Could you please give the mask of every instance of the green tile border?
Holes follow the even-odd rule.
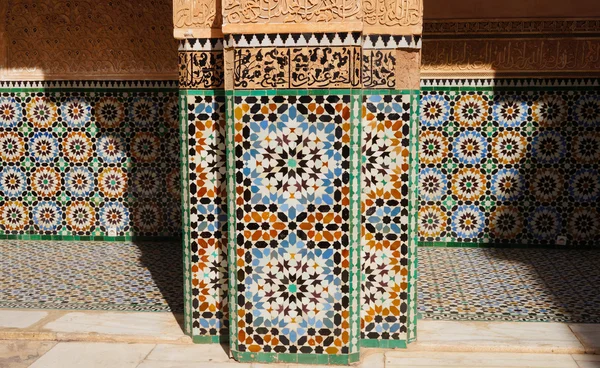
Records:
[[[235,360],[241,363],[247,363],[251,362],[262,363],[286,363],[309,364],[334,365],[347,365],[360,361],[360,353],[355,353],[344,355],[314,354],[290,353],[265,353],[241,352],[233,350],[230,352]]]
[[[409,144],[410,148],[409,163],[409,205],[408,248],[408,319],[407,343],[411,343],[417,339],[417,323],[418,307],[417,303],[418,273],[418,257],[417,253],[418,227],[418,174],[419,170],[418,149],[418,142],[420,123],[419,113],[420,113],[420,90],[413,90],[410,94],[411,102]]]
[[[236,188],[235,173],[235,146],[234,142],[235,132],[234,109],[234,91],[226,90],[226,97],[226,164],[227,197],[228,237],[227,243],[228,271],[229,329],[229,340],[230,348],[232,352],[238,351],[239,342],[237,338],[238,325],[237,320],[238,311],[237,302],[237,247],[236,230],[237,224],[235,207]]]
[[[213,335],[207,335],[203,336],[195,335],[197,336],[192,336],[192,342],[195,344],[219,344],[228,342],[227,336]]]
[[[188,138],[187,105],[188,90],[181,90],[179,93],[179,111],[180,133],[180,143],[181,193],[182,241],[183,282],[184,320],[184,332],[192,337],[193,334],[192,309],[192,284],[190,236],[190,213],[189,185]]]
[[[363,90],[351,90],[350,93],[350,168],[349,172],[350,176],[350,216],[349,221],[350,225],[349,230],[350,234],[349,245],[350,274],[349,281],[349,305],[350,321],[349,354],[360,353],[361,317],[361,299],[360,295],[361,285],[361,229],[362,225],[361,202],[361,195],[362,191],[361,182],[362,160],[362,120]]]
[[[361,339],[360,342],[361,347],[368,348],[385,348],[387,349],[400,348],[404,349],[407,348],[407,341],[403,340],[397,340],[375,339]]]

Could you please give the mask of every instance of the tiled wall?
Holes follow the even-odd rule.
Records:
[[[399,78],[395,63],[400,47],[418,47],[417,37],[364,37],[371,51],[362,59],[360,34],[325,34],[235,35],[220,39],[192,39],[180,42],[180,96],[182,139],[184,202],[184,265],[187,278],[185,325],[195,342],[221,342],[228,339],[235,359],[243,361],[345,364],[359,359],[359,347],[404,347],[416,337],[416,206],[418,113],[418,90],[391,89]],[[369,90],[361,88],[362,79],[369,79]],[[223,73],[227,64],[232,66],[232,74]]]
[[[561,235],[567,238],[566,247],[592,246],[600,232],[600,100],[597,80],[565,80],[495,81],[479,82],[479,87],[468,86],[466,81],[425,81],[421,99],[421,123],[419,153],[420,164],[419,185],[420,202],[419,217],[419,245],[452,245],[457,246],[490,245],[511,245],[528,246],[553,245]]]
[[[416,149],[416,132],[418,124],[418,91],[380,90],[364,90],[362,132],[362,240],[361,265],[362,269],[361,346],[395,347],[406,346],[408,336],[414,334],[415,316],[411,305],[415,298],[414,286],[409,283],[410,271],[416,269],[413,265],[416,242],[409,234],[409,222],[414,221],[416,194],[416,186],[411,184],[411,156]]]
[[[128,239],[134,237],[171,237],[180,235],[180,193],[178,119],[176,84],[171,82],[82,82],[32,83],[1,82],[0,88],[0,238],[39,239]]]

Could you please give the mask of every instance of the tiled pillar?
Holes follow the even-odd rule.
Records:
[[[226,90],[227,120],[227,156],[231,330],[230,337],[233,356],[240,361],[287,362],[332,364],[346,364],[359,360],[360,318],[360,147],[362,92],[360,84],[361,33],[309,34],[286,34],[226,36],[226,52],[232,55],[232,90]]]
[[[362,264],[361,347],[404,347],[416,338],[416,269],[417,157],[420,36],[365,35],[363,47],[363,99],[362,164],[362,212],[363,218],[361,252]]]
[[[179,80],[180,96],[180,108],[183,222],[184,310],[184,326],[186,333],[193,337],[193,341],[199,343],[221,342],[228,339],[227,268],[226,230],[227,212],[225,172],[225,108],[223,47],[222,38],[183,39],[180,43],[179,56],[180,76]]]

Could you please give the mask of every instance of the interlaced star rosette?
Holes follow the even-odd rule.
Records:
[[[422,164],[435,164],[440,163],[448,156],[448,142],[447,138],[443,136],[441,132],[435,131],[426,131],[421,133],[419,139],[419,158]]]
[[[382,234],[400,234],[402,231],[400,227],[402,207],[400,205],[399,200],[393,199],[388,199],[379,205],[367,208],[364,214],[365,227],[369,233]]]
[[[574,117],[577,122],[586,127],[592,127],[600,125],[600,100],[597,94],[592,95],[585,95],[580,97],[577,101],[574,107]]]
[[[35,169],[31,176],[31,183],[33,191],[40,197],[53,197],[57,193],[60,188],[61,184],[61,180],[60,175],[54,168],[48,167],[40,167]]]
[[[500,164],[518,164],[525,157],[527,146],[526,138],[522,136],[519,132],[511,131],[503,131],[493,138],[492,147],[493,157],[497,159]]]
[[[145,163],[154,162],[157,158],[159,154],[160,148],[160,142],[158,138],[154,134],[146,132],[140,132],[135,135],[132,141],[131,145],[132,155],[134,159],[138,162]]]
[[[427,94],[421,100],[421,124],[428,127],[440,127],[449,119],[450,111],[450,107],[449,103],[443,95],[437,95]]]
[[[90,138],[86,133],[80,132],[70,132],[63,140],[62,145],[63,149],[63,153],[67,158],[71,162],[76,163],[80,163],[87,162],[91,158],[93,151],[93,147],[92,142]]]
[[[154,202],[148,201],[147,202],[139,203],[136,206],[134,212],[134,220],[133,222],[139,231],[150,233],[155,232],[162,227],[162,214],[160,209]]]
[[[422,198],[427,201],[440,201],[445,194],[446,196],[448,179],[439,169],[433,168],[426,168],[420,170],[419,177],[419,193]]]
[[[18,162],[24,154],[24,140],[17,133],[9,132],[0,132],[0,157],[3,161],[8,162]]]
[[[528,108],[526,102],[516,97],[507,97],[501,96],[494,101],[493,114],[494,120],[504,127],[519,127],[522,123],[526,121]]]
[[[154,196],[158,194],[161,187],[161,179],[158,172],[152,168],[137,168],[133,174],[133,188],[135,195],[142,198],[146,198]]]
[[[514,239],[521,233],[523,226],[523,219],[518,209],[514,207],[500,206],[490,214],[490,229],[494,238],[502,240],[507,239]]]
[[[94,188],[94,177],[92,173],[89,169],[82,167],[75,167],[70,169],[67,173],[65,177],[65,185],[67,190],[72,196],[77,197],[85,197],[89,196],[91,192]]]
[[[40,230],[45,231],[56,231],[62,223],[62,218],[63,214],[61,209],[55,202],[49,201],[42,201],[35,206],[33,210],[33,219],[34,223]]]
[[[179,109],[177,97],[167,99],[169,100],[164,104],[163,109],[163,117],[168,126],[173,129],[179,129]]]
[[[530,233],[536,238],[540,240],[553,240],[560,234],[561,228],[561,221],[560,216],[556,211],[556,210],[550,207],[538,207],[530,216],[528,220],[529,228]]]
[[[131,104],[130,112],[131,110],[131,118],[135,126],[142,127],[147,127],[157,120],[158,114],[157,104],[150,98],[142,97],[135,98]]]
[[[464,131],[453,141],[453,155],[460,163],[469,164],[479,164],[487,156],[488,144],[485,138],[481,133],[473,131]]]
[[[8,201],[1,207],[0,218],[1,222],[6,230],[11,231],[19,231],[25,229],[29,221],[29,213],[27,208],[21,202],[15,201]]]
[[[559,132],[551,131],[543,131],[534,138],[532,145],[532,155],[533,159],[540,163],[547,163],[545,164],[557,163],[565,157],[566,151],[566,147],[565,140]]]
[[[487,180],[484,174],[480,170],[473,168],[462,168],[453,176],[452,185],[453,194],[461,201],[478,201],[485,193]]]
[[[4,167],[0,175],[0,187],[4,196],[9,197],[20,197],[27,187],[27,183],[25,175],[19,168],[13,167]]]
[[[537,121],[541,127],[549,127],[558,126],[566,121],[566,116],[567,110],[566,101],[559,95],[543,95],[533,103],[532,111],[533,109],[533,119]]]
[[[248,163],[248,168],[257,175],[252,184],[252,189],[258,193],[264,198],[277,198],[279,203],[285,203],[291,206],[297,206],[303,203],[324,204],[334,204],[333,193],[336,187],[341,187],[342,161],[341,151],[337,148],[338,144],[336,136],[338,128],[338,124],[317,122],[309,123],[305,118],[297,112],[295,106],[289,106],[285,114],[280,115],[278,122],[274,124],[267,121],[249,123],[252,136],[249,141],[254,142],[251,150],[247,153]]]
[[[20,103],[13,97],[0,97],[0,127],[7,128],[11,128],[16,126],[21,121],[22,117],[22,108]]]
[[[569,222],[568,226],[570,235],[576,240],[595,240],[600,233],[600,217],[596,209],[592,208],[577,208],[569,215]]]
[[[79,128],[84,127],[90,122],[91,118],[91,106],[87,100],[83,98],[73,97],[68,99],[67,99],[63,106],[61,106],[62,115],[63,121],[66,121],[69,127]]]
[[[438,206],[424,206],[419,209],[418,218],[418,225],[419,235],[422,237],[429,237],[433,238],[438,237],[446,230],[447,217],[444,211]]]
[[[41,163],[48,163],[53,162],[58,155],[58,151],[59,149],[57,140],[51,133],[47,132],[36,132],[33,137],[29,141],[29,148],[31,157],[33,157],[36,162]]]
[[[383,127],[380,129],[365,129],[363,132],[363,152],[362,157],[363,163],[362,167],[363,181],[365,187],[372,188],[385,188],[390,186],[389,174],[391,167],[395,166],[398,159],[393,151],[393,145],[392,140],[395,134],[401,136],[401,131],[394,132],[390,129]]]
[[[517,169],[500,169],[496,174],[492,176],[492,193],[499,201],[509,201],[518,199],[523,192],[524,186],[524,181]]]
[[[473,94],[475,95],[463,95],[456,102],[454,108],[454,118],[461,126],[468,127],[479,127],[487,122],[489,105],[487,98],[481,95]]]
[[[581,163],[588,164],[592,164],[600,162],[600,133],[584,133],[580,134],[573,138],[573,155],[576,161]]]
[[[127,208],[122,204],[117,202],[110,202],[105,204],[104,204],[100,210],[100,225],[107,229],[114,228],[118,232],[122,232],[129,223],[129,212]]]
[[[309,250],[305,248],[287,249],[284,253],[266,247],[266,249],[253,249],[252,256],[253,273],[244,280],[246,287],[244,297],[253,304],[253,326],[280,329],[282,335],[287,337],[291,344],[296,344],[309,333],[309,329],[318,329],[328,327],[328,323],[336,318],[344,318],[336,311],[341,308],[342,290],[341,279],[336,275],[336,271],[342,271],[334,262],[333,249],[321,250],[322,249]]]
[[[66,213],[67,224],[73,231],[80,232],[85,232],[90,230],[94,224],[96,215],[94,209],[90,203],[82,201],[75,201],[70,204],[67,208]]]
[[[97,150],[99,158],[104,162],[109,163],[117,163],[122,161],[125,156],[125,146],[121,138],[117,136],[113,135],[103,135],[97,142]]]
[[[598,171],[590,169],[579,169],[570,180],[570,185],[569,190],[570,194],[576,201],[585,203],[586,202],[593,202],[599,199],[600,191],[600,178]]]
[[[102,128],[115,128],[121,125],[124,120],[125,116],[124,106],[122,102],[115,97],[101,97],[95,105],[95,116],[96,120]]]
[[[451,223],[452,229],[459,237],[465,239],[470,239],[477,238],[484,229],[485,225],[485,218],[483,212],[478,207],[471,205],[462,205],[453,211]]]
[[[166,183],[167,191],[171,196],[173,198],[179,200],[181,195],[180,188],[181,176],[181,172],[179,168],[175,168],[168,173],[166,179]],[[221,183],[221,187],[225,185],[225,183]]]
[[[99,175],[98,180],[98,185],[100,190],[106,197],[111,198],[119,198],[123,196],[127,188],[127,179],[126,175],[120,167],[113,168],[109,167],[102,170]]]
[[[58,109],[56,103],[47,97],[33,97],[26,105],[26,114],[28,121],[32,123],[34,127],[41,128],[51,128],[58,119]]]
[[[542,169],[537,171],[531,182],[531,192],[539,202],[551,202],[557,199],[561,194],[564,188],[563,181],[563,175],[555,169]]]
[[[368,308],[361,308],[361,316],[366,324],[364,331],[368,333],[373,332],[383,333],[388,332],[392,333],[399,332],[397,323],[400,316],[402,299],[401,295],[407,291],[407,278],[402,276],[402,272],[407,273],[407,267],[400,264],[402,256],[400,251],[401,241],[391,242],[387,241],[385,246],[379,249],[369,248],[364,251],[361,264],[361,271],[362,275],[361,290],[362,304]]]

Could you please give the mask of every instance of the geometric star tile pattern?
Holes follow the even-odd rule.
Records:
[[[68,238],[74,236],[90,237],[175,236],[180,232],[179,146],[177,130],[177,98],[174,91],[141,92],[131,89],[102,92],[83,91],[77,92],[27,92],[4,90],[0,92],[0,236],[11,236],[23,238],[30,236],[51,236]]]
[[[421,125],[419,149],[420,168],[419,183],[420,206],[419,215],[419,239],[420,243],[455,242],[543,245],[554,244],[559,236],[566,236],[568,246],[593,246],[600,231],[600,98],[596,91],[577,90],[531,91],[524,89],[466,92],[457,90],[446,91],[423,91],[421,102]]]
[[[352,116],[359,116],[360,95],[292,95],[260,96],[233,96],[232,121],[231,125],[233,142],[235,188],[230,199],[234,204],[235,233],[230,236],[234,243],[235,272],[229,274],[235,277],[234,306],[237,312],[232,323],[237,341],[234,345],[238,352],[343,354],[353,353],[351,346],[357,343],[357,337],[352,335],[353,311],[352,299],[354,265],[352,250],[352,210],[358,210],[352,202],[351,190],[357,190],[359,177],[352,166],[351,99],[356,98],[357,111]]]
[[[181,313],[183,294],[182,286],[181,247],[177,242],[128,242],[112,241],[108,242],[70,241],[33,241],[3,240],[0,244],[0,308],[62,309],[165,312]]]
[[[192,336],[228,336],[228,326],[229,322],[227,296],[228,290],[227,271],[227,212],[225,158],[225,110],[224,95],[215,95],[209,91],[187,91],[186,101],[187,111],[187,161],[189,197],[189,241],[191,280],[191,300]]]
[[[362,272],[361,335],[363,339],[376,340],[401,340],[405,343],[407,338],[408,288],[408,264],[409,158],[409,149],[411,98],[410,93],[404,94],[365,95],[363,104],[362,161],[362,258],[361,262]]]
[[[600,251],[593,249],[536,249],[514,248],[462,248],[420,247],[419,252],[419,311],[423,319],[452,320],[536,322],[600,323],[600,297],[596,291],[600,276]]]

